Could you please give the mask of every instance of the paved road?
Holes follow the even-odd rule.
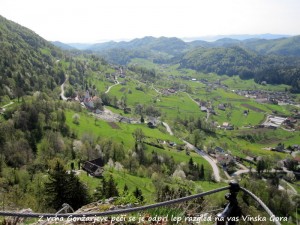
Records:
[[[168,133],[173,136],[174,135],[170,127],[167,123],[163,122],[162,123],[166,128]]]
[[[204,152],[195,147],[195,146],[184,140],[182,140],[186,145],[189,149],[193,150],[205,159],[211,166],[212,167],[215,179],[215,181],[220,182],[221,179],[219,169],[215,161]],[[170,127],[166,122],[162,122],[164,126],[165,126],[167,130],[170,135],[174,135]]]
[[[105,92],[106,94],[109,93],[110,89],[115,86],[118,85],[119,85],[119,82],[116,77],[115,82],[117,82],[113,85],[109,86],[107,90]]]
[[[221,179],[220,174],[219,168],[214,160],[208,155],[203,151],[195,147],[195,146],[184,140],[182,141],[185,143],[188,148],[193,150],[204,158],[211,166],[213,170],[214,177],[216,182],[220,182]]]
[[[152,83],[152,89],[153,89],[159,94],[163,94],[161,92],[156,89],[153,85]]]
[[[66,82],[68,79],[68,75],[66,75],[66,79],[65,80],[61,86],[61,92],[60,96],[62,100],[66,101],[67,99],[67,97],[65,95],[64,86]]]
[[[13,102],[11,102],[7,104],[1,107],[0,106],[0,110],[1,108],[3,112],[7,109],[5,108],[15,103]]]
[[[5,110],[5,108],[15,103],[13,102],[11,102],[1,107],[3,110],[4,112]]]

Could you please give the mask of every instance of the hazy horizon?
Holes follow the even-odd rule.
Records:
[[[58,41],[66,43],[95,43],[100,42],[130,40],[147,36],[162,37],[195,38],[220,35],[261,34],[272,34],[295,35],[300,34],[300,28],[297,23],[300,19],[300,1],[294,0],[246,0],[242,1],[236,0],[199,0],[169,0],[161,1],[157,0],[147,1],[132,0],[124,1],[118,0],[102,1],[92,0],[85,2],[78,0],[66,0],[62,1],[56,0],[46,0],[42,1],[34,0],[23,1],[19,0],[1,0],[0,15],[32,30],[49,41]]]
[[[90,42],[63,42],[59,40],[55,40],[51,42],[61,42],[67,44],[93,44],[100,43],[115,42],[119,43],[120,42],[129,42],[135,39],[142,39],[148,37],[160,38],[164,37],[169,38],[177,38],[182,40],[185,42],[190,42],[198,40],[209,42],[213,42],[224,38],[229,38],[239,40],[244,40],[254,38],[254,36],[260,37],[266,35],[270,35],[275,37],[267,38],[264,39],[277,39],[276,35],[280,37],[279,38],[285,37],[289,37],[298,36],[298,34],[294,35],[282,34],[273,34],[267,33],[265,34],[234,34],[222,35],[224,34],[211,35],[195,37],[178,37],[172,36],[168,37],[164,36],[155,36],[151,35],[147,36],[124,39],[116,39],[114,40],[110,39],[102,40],[98,40]]]

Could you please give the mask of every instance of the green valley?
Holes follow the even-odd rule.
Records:
[[[265,41],[248,41],[222,40],[207,43],[203,41],[185,42],[178,38],[154,37],[138,38],[128,42],[112,42],[90,45],[83,51],[59,42],[50,43],[28,29],[0,16],[0,197],[3,210],[15,210],[29,208],[36,212],[58,212],[63,203],[68,203],[75,211],[89,204],[103,204],[97,211],[112,208],[111,202],[125,206],[139,206],[179,198],[225,186],[233,179],[258,195],[276,215],[289,216],[293,222],[298,215],[292,212],[298,209],[300,161],[300,86],[298,44],[299,37]],[[222,194],[217,194],[215,198],[203,198],[168,209],[177,213],[195,214],[222,207],[225,201]],[[255,214],[260,212],[259,207],[247,207],[247,199],[239,196],[243,211]],[[152,212],[163,212],[164,207]],[[274,197],[281,204],[275,204]]]

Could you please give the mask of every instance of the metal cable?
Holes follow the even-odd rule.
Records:
[[[158,207],[166,206],[202,197],[223,191],[230,189],[230,186],[227,187],[224,187],[197,194],[189,196],[162,202],[149,205],[132,208],[123,209],[106,211],[97,213],[72,213],[60,214],[28,213],[10,212],[4,211],[0,211],[0,216],[25,217],[38,218],[53,217],[64,218],[73,217],[71,218],[80,217],[100,217],[114,215],[119,214],[123,214],[146,210]],[[244,188],[240,187],[241,190],[252,197],[252,198],[258,202],[269,215],[271,217],[276,217],[271,211],[258,197],[248,190]],[[275,220],[274,223],[277,225],[281,225],[280,222]]]
[[[241,190],[252,197],[254,200],[258,202],[269,215],[270,217],[274,217],[275,219],[275,216],[269,208],[265,205],[263,201],[251,192],[248,190],[242,187],[240,187]],[[274,223],[277,225],[281,225],[281,223],[279,221],[275,220],[274,219]]]
[[[64,218],[73,217],[71,218],[80,217],[97,217],[113,215],[130,213],[154,208],[164,206],[166,206],[182,202],[191,200],[193,199],[202,197],[216,193],[227,190],[231,187],[229,186],[225,187],[224,187],[197,194],[189,196],[171,200],[154,204],[150,205],[124,209],[116,210],[112,210],[103,212],[95,213],[82,213],[76,214],[78,213],[55,214],[51,214],[47,213],[48,214],[40,213],[24,213],[12,212],[0,211],[0,216],[24,217],[40,218],[44,217],[59,217]]]

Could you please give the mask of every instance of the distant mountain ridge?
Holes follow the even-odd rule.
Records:
[[[277,34],[272,34],[266,33],[268,34],[244,34],[226,35],[219,35],[203,36],[191,38],[181,38],[185,41],[189,41],[200,40],[211,42],[217,41],[217,40],[226,38],[230,39],[234,39],[242,41],[244,40],[251,39],[267,39],[267,40],[283,38],[291,37],[293,35]]]
[[[195,48],[184,54],[178,62],[181,68],[187,68],[206,73],[215,73],[219,75],[227,75],[231,76],[236,75],[243,79],[253,79],[258,83],[265,81],[271,84],[286,84],[292,86],[291,91],[295,93],[300,93],[300,58],[281,55],[270,54],[262,55],[250,49],[247,49],[236,45],[232,45],[234,46],[205,48],[201,47]]]
[[[178,38],[168,38],[164,37],[156,38],[150,36],[146,36],[148,37],[132,39],[134,40],[127,42],[124,41],[120,42],[114,42],[114,41],[102,43],[95,44],[87,48],[86,50],[98,51],[102,51],[115,48],[131,50],[136,49],[143,49],[161,51],[172,54],[175,54],[184,50],[188,47],[187,43]]]
[[[294,56],[299,57],[300,55],[300,36],[292,36],[294,37],[275,39],[271,40],[259,39],[253,39],[247,40],[243,42],[240,44],[241,46],[251,50],[255,51],[260,54],[272,54],[288,56]]]
[[[213,42],[211,42],[200,40],[195,40],[190,42],[186,42],[181,39],[175,37],[171,38],[163,37],[157,38],[149,36],[142,38],[137,38],[130,41],[125,41],[117,42],[113,41],[93,44],[67,44],[70,46],[78,49],[91,51],[101,53],[107,53],[107,51],[114,49],[120,49],[140,51],[151,51],[162,52],[174,56],[188,51],[196,47],[203,47],[207,48],[239,46],[248,49],[252,50],[260,54],[274,54],[287,56],[300,56],[300,36],[296,36],[278,35],[264,34],[266,35],[241,35],[243,36],[233,35],[241,39],[236,39],[224,37]],[[250,38],[241,40],[242,37],[252,37]]]
[[[54,41],[51,43],[57,47],[61,48],[63,50],[72,50],[77,49],[67,44],[57,41]]]

